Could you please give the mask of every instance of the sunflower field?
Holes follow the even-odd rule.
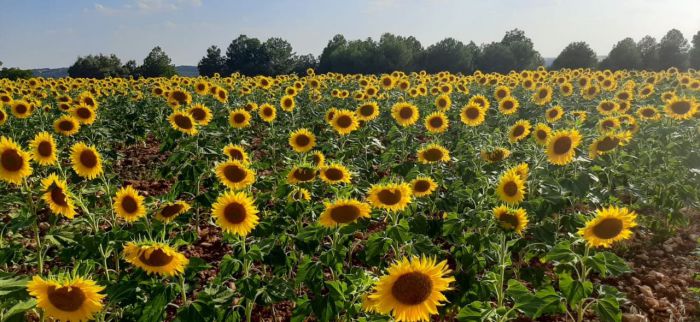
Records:
[[[308,69],[307,75],[206,77],[0,80],[0,321],[9,321],[508,321],[621,321],[630,296],[608,281],[633,269],[622,254],[641,232],[665,239],[689,224],[688,210],[700,209],[700,72],[561,70],[542,69],[506,74],[394,73],[382,75],[317,74]]]

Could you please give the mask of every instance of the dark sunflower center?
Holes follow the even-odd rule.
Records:
[[[5,113],[4,111],[0,111],[0,122],[4,121],[6,117]]]
[[[465,114],[468,119],[473,119],[471,120],[477,119],[480,113],[478,108],[474,107],[470,107],[465,110]]]
[[[423,154],[424,158],[428,161],[438,161],[442,159],[444,155],[442,151],[439,149],[435,148],[431,148],[426,150]]]
[[[516,183],[512,181],[508,181],[503,187],[504,193],[508,196],[512,197],[516,195],[518,192],[518,187]]]
[[[513,129],[512,134],[515,137],[519,137],[524,134],[525,130],[525,127],[521,125],[518,125]]]
[[[617,147],[620,141],[619,139],[607,136],[600,140],[597,145],[597,149],[604,152],[612,150]]]
[[[16,104],[15,111],[19,114],[24,114],[28,111],[28,107],[26,105],[22,104],[18,104],[17,106]]]
[[[90,97],[86,97],[83,101],[86,105],[91,106],[95,106],[95,104],[94,100]]]
[[[87,109],[89,108],[81,107],[83,108],[79,108],[76,110],[76,114],[82,119],[89,119],[92,115],[91,110]]]
[[[241,182],[246,178],[247,174],[245,170],[238,166],[234,165],[229,165],[224,168],[224,175],[226,178],[228,180],[235,183]]]
[[[431,278],[426,274],[419,272],[412,272],[401,275],[392,285],[391,292],[394,298],[403,304],[408,305],[417,305],[422,303],[429,298],[432,292],[433,286]]]
[[[438,103],[439,107],[443,108],[447,106],[447,102],[446,100],[441,98],[441,99],[438,100]]]
[[[673,103],[670,107],[671,109],[675,114],[685,114],[689,112],[691,108],[691,106],[690,102],[686,101],[681,101]]]
[[[399,114],[402,119],[410,119],[413,115],[413,111],[412,109],[408,107],[403,107],[405,108],[400,109]]]
[[[243,114],[235,114],[233,118],[234,122],[234,123],[241,124],[239,123],[244,123],[246,118],[245,117]]]
[[[443,122],[442,118],[438,117],[434,117],[429,120],[429,124],[434,128],[439,128],[443,126]]]
[[[51,143],[47,141],[43,141],[38,144],[37,149],[38,153],[43,157],[49,157],[52,155],[52,151],[53,151]]]
[[[374,107],[371,105],[365,105],[360,108],[360,114],[367,117],[367,116],[371,116],[374,112]]]
[[[300,146],[301,147],[305,147],[310,144],[311,140],[307,135],[301,134],[302,135],[297,135],[295,139],[296,144]]]
[[[499,221],[503,224],[504,224],[510,228],[514,229],[519,226],[519,221],[518,217],[514,215],[509,213],[504,213],[506,214],[502,214],[499,218]]]
[[[198,84],[197,86],[197,90],[200,91],[204,91],[206,88],[207,87],[203,84]]]
[[[628,93],[623,92],[618,95],[618,98],[622,100],[627,100],[629,97]]]
[[[206,113],[204,110],[204,109],[199,108],[195,108],[190,111],[192,116],[195,120],[200,121],[204,120],[206,117]]]
[[[413,186],[414,191],[420,193],[428,191],[430,188],[430,182],[426,180],[419,180],[414,183],[414,188]]]
[[[146,257],[146,252],[141,252],[139,259],[141,262],[149,266],[158,267],[165,266],[172,262],[174,257],[168,254],[164,251],[158,248],[150,252],[150,256]]]
[[[514,107],[514,103],[512,101],[508,100],[506,102],[505,100],[502,104],[503,109],[508,110],[512,109]]]
[[[490,153],[490,160],[495,161],[499,161],[503,159],[504,155],[503,151],[499,150],[493,151],[495,152]]]
[[[339,116],[336,122],[339,127],[343,128],[347,128],[351,126],[352,125],[352,121],[351,117],[346,115]]]
[[[551,110],[549,113],[550,118],[554,118],[558,115],[558,111],[556,110]]]
[[[392,189],[382,189],[377,195],[377,197],[382,204],[391,206],[396,204],[400,202],[402,198],[402,194],[400,190],[396,189],[395,191],[392,191]]]
[[[179,91],[175,91],[172,96],[174,100],[181,104],[183,104],[185,103],[187,99],[187,95],[183,92]]]
[[[56,204],[60,206],[64,207],[68,206],[66,199],[66,195],[61,188],[55,186],[51,189],[50,194],[51,200]]]
[[[228,154],[232,159],[237,160],[242,160],[244,159],[244,155],[243,154],[240,150],[236,149],[229,149],[228,152]]]
[[[359,208],[353,205],[341,205],[331,209],[330,214],[331,218],[336,222],[342,224],[352,222],[358,218],[359,218],[361,213]]]
[[[124,211],[130,214],[137,212],[138,208],[138,204],[136,200],[131,196],[124,196],[122,200],[121,205]]]
[[[263,114],[267,117],[271,117],[272,115],[272,110],[270,108],[267,108],[263,109]]]
[[[538,139],[543,140],[545,140],[547,137],[547,132],[543,130],[538,130],[536,133]]]
[[[601,221],[593,227],[593,232],[596,237],[603,239],[608,239],[613,238],[617,236],[622,232],[623,228],[623,224],[621,220],[616,218],[606,218]]]
[[[324,171],[325,176],[329,179],[329,180],[334,181],[340,180],[344,178],[344,173],[340,169],[334,168],[329,168]]]
[[[84,292],[80,288],[67,286],[59,287],[52,285],[47,289],[48,299],[52,305],[58,309],[65,312],[73,312],[80,309],[87,298]]]
[[[73,122],[67,120],[63,120],[59,122],[58,126],[61,131],[67,131],[65,132],[71,131],[74,129],[74,125]]]
[[[174,121],[177,126],[182,129],[188,130],[192,128],[193,126],[192,120],[190,118],[183,115],[176,115],[174,119]]]
[[[246,209],[241,203],[234,202],[227,205],[224,210],[224,216],[227,221],[232,224],[237,224],[241,223],[246,219],[247,215]]]
[[[559,155],[568,153],[571,149],[573,143],[571,138],[569,137],[560,137],[554,142],[553,149],[554,153]]]
[[[284,106],[288,108],[292,106],[292,100],[289,99],[285,99],[283,103],[284,103]]]
[[[162,217],[169,218],[176,215],[182,210],[183,206],[179,204],[175,204],[171,205],[168,205],[163,208],[160,213]]]
[[[506,96],[506,94],[505,90],[501,90],[503,89],[496,91],[496,95],[498,98],[502,98]]]
[[[602,125],[603,128],[610,128],[615,126],[615,125],[614,121],[610,120],[607,120],[603,122]]]
[[[312,180],[315,176],[315,172],[313,169],[307,168],[299,168],[295,170],[293,175],[295,179],[299,180],[300,181],[308,181]]]
[[[545,90],[540,90],[538,94],[539,98],[542,99],[546,98],[548,94],[549,93]]]
[[[596,89],[595,87],[589,87],[587,92],[588,92],[589,95],[591,95],[595,94],[597,90]]]
[[[20,154],[15,149],[9,149],[5,151],[0,156],[0,163],[4,169],[10,172],[17,172],[22,168],[24,164],[24,160]]]
[[[93,151],[89,150],[86,150],[80,153],[80,162],[84,167],[89,168],[93,168],[97,166],[98,160],[96,155]]]
[[[651,109],[646,109],[642,110],[642,115],[646,117],[653,117],[655,115],[655,111]]]
[[[222,91],[219,91],[217,94],[219,98],[224,99],[225,99],[227,95],[226,92]]]

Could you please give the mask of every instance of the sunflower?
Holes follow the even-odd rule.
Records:
[[[418,108],[414,105],[406,102],[400,102],[392,105],[392,116],[396,121],[400,125],[404,127],[410,126],[416,123],[419,118],[419,112]]]
[[[210,109],[202,104],[195,104],[186,111],[186,112],[191,115],[197,125],[204,126],[208,125],[212,121],[213,115]]]
[[[532,101],[537,105],[542,106],[550,102],[551,102],[552,98],[553,91],[551,87],[546,85],[544,85],[536,89],[532,96]]]
[[[212,90],[215,92],[214,96],[216,100],[223,104],[227,103],[228,101],[228,91],[225,90],[225,89],[218,86],[217,86]],[[211,89],[210,92],[212,91]]]
[[[46,132],[39,132],[30,143],[30,148],[32,159],[40,165],[45,166],[53,165],[57,163],[58,159],[56,149],[56,145],[55,141],[53,137],[50,133]]]
[[[637,214],[633,211],[631,211],[624,207],[620,208],[613,206],[606,208],[597,210],[595,218],[587,222],[584,227],[579,230],[578,234],[584,238],[590,246],[609,248],[615,242],[624,240],[629,238],[633,235],[630,229],[636,226],[636,220]]]
[[[229,115],[229,123],[231,127],[238,129],[244,128],[250,126],[251,114],[243,109],[236,109],[231,111]]]
[[[501,85],[501,86],[496,87],[494,91],[494,98],[498,101],[500,101],[511,95],[511,92],[509,87]]]
[[[248,163],[248,155],[244,148],[240,145],[232,144],[233,143],[229,144],[223,148],[223,153],[227,156],[229,160],[236,160],[241,162],[242,163]]]
[[[300,201],[310,201],[311,197],[311,195],[310,191],[304,188],[299,188],[297,187],[292,190],[288,195],[287,199],[291,202]]]
[[[412,190],[414,196],[419,197],[427,196],[432,194],[436,190],[438,186],[432,178],[425,176],[419,176],[411,181],[410,183]]]
[[[44,191],[42,198],[49,206],[50,211],[57,215],[61,215],[72,220],[76,214],[74,202],[67,187],[67,183],[59,178],[56,174],[52,174],[42,180],[42,191]]]
[[[273,122],[276,118],[277,114],[276,109],[275,107],[271,105],[266,103],[261,105],[258,110],[258,113],[262,120],[268,123],[269,123]]]
[[[200,79],[195,82],[194,87],[195,92],[199,95],[205,95],[209,93],[209,90],[210,86],[208,82],[202,79]]]
[[[212,215],[217,219],[217,224],[221,227],[223,231],[236,234],[240,236],[245,236],[253,230],[258,223],[259,218],[257,215],[258,211],[251,196],[243,192],[235,192],[229,191],[219,196],[212,208]]]
[[[309,182],[314,180],[317,172],[316,169],[311,167],[302,165],[303,166],[294,166],[289,172],[287,177],[287,181],[289,184],[293,184]]]
[[[180,132],[190,135],[195,135],[199,132],[196,127],[196,122],[192,115],[187,112],[181,111],[174,111],[168,118],[169,123],[171,124],[172,128]]]
[[[93,179],[102,173],[102,163],[100,155],[94,146],[89,146],[82,142],[79,142],[72,146],[71,151],[71,161],[73,170],[80,176],[84,178]]]
[[[560,130],[552,132],[547,140],[546,147],[547,147],[546,152],[550,163],[557,165],[566,165],[572,161],[575,154],[575,150],[581,142],[581,136],[576,129],[571,129],[567,130]]]
[[[191,207],[189,204],[183,201],[176,201],[174,202],[169,202],[162,206],[156,214],[155,218],[162,222],[167,223],[172,221],[178,216],[188,211]]]
[[[357,107],[356,112],[357,118],[362,121],[370,121],[376,119],[380,113],[378,105],[376,102],[366,102],[361,105]]]
[[[553,123],[557,121],[563,117],[564,113],[564,112],[563,108],[559,105],[557,105],[547,110],[545,115],[546,117],[547,122],[552,123]]]
[[[522,208],[510,208],[506,206],[502,205],[493,209],[493,213],[495,218],[503,229],[516,232],[518,234],[522,235],[523,230],[525,229],[529,221],[528,220],[526,211]]]
[[[636,113],[639,118],[643,120],[653,120],[653,121],[661,119],[661,115],[655,107],[649,105],[647,106],[643,106],[638,109]]]
[[[341,225],[351,224],[361,218],[366,218],[370,217],[371,208],[368,204],[355,199],[339,199],[332,202],[325,202],[325,209],[319,218],[319,222],[322,226],[332,228]]]
[[[294,99],[294,96],[288,95],[284,95],[280,100],[280,105],[282,109],[283,110],[287,112],[292,112],[296,106],[296,103]]]
[[[191,94],[187,91],[182,89],[175,89],[171,91],[170,91],[168,95],[167,102],[175,104],[179,106],[186,106],[190,104],[191,104],[192,100]]]
[[[437,162],[449,162],[450,158],[449,150],[442,146],[436,143],[431,144],[427,145],[422,148],[418,150],[417,154],[419,162],[425,164]]]
[[[220,182],[231,189],[238,190],[243,189],[251,185],[255,182],[255,172],[247,167],[245,164],[237,160],[227,160],[229,161],[222,162],[216,165],[215,169],[216,175]]]
[[[527,120],[518,120],[514,125],[510,127],[509,134],[509,142],[514,143],[518,142],[526,138],[530,134],[531,128],[531,123]]]
[[[128,222],[133,222],[146,215],[146,210],[144,206],[144,197],[139,194],[131,185],[118,189],[113,201],[113,208],[118,217],[122,218]]]
[[[518,204],[524,200],[526,192],[525,181],[515,169],[508,170],[499,178],[499,182],[496,189],[496,193],[501,201],[511,204]]]
[[[698,104],[694,98],[684,97],[686,96],[680,97],[677,96],[667,101],[665,106],[664,111],[667,117],[677,120],[686,120],[691,118],[697,113],[698,109]]]
[[[65,136],[72,136],[76,134],[80,129],[80,124],[77,119],[68,115],[64,115],[59,118],[55,120],[53,124],[55,132],[61,134]]]
[[[28,102],[24,100],[16,100],[12,102],[11,107],[11,111],[12,113],[16,118],[23,119],[30,117],[33,111],[33,106]]]
[[[473,95],[469,100],[467,105],[469,105],[473,104],[479,106],[482,110],[487,111],[490,107],[490,102],[485,96],[481,95]]]
[[[429,321],[431,315],[437,314],[438,306],[442,306],[447,300],[443,293],[451,289],[449,284],[454,282],[454,277],[448,276],[451,272],[447,265],[447,261],[436,263],[435,258],[415,257],[410,259],[404,258],[394,263],[388,268],[387,275],[382,276],[376,283],[371,294],[367,296],[367,305],[370,311],[374,311],[383,314],[391,314],[396,321]]]
[[[545,145],[549,136],[551,135],[552,129],[547,125],[543,123],[538,123],[535,127],[535,128],[533,132],[533,137],[536,143],[540,145]]]
[[[448,94],[440,94],[435,100],[435,105],[437,109],[441,111],[445,111],[451,108],[452,104],[452,100]]]
[[[323,166],[325,163],[325,155],[321,152],[319,151],[315,151],[312,155],[312,162],[314,166],[319,167]]]
[[[39,276],[33,276],[32,280],[27,285],[27,290],[32,297],[36,298],[36,306],[42,309],[46,315],[53,319],[64,321],[75,321],[79,322],[92,320],[93,316],[102,310],[103,306],[102,301],[106,295],[98,293],[104,290],[104,287],[97,285],[94,281],[80,277],[68,278],[50,278],[44,279]]]
[[[480,152],[481,158],[489,163],[493,163],[502,161],[506,159],[510,156],[511,152],[510,150],[504,148],[498,147],[492,150],[483,150]]]
[[[523,162],[524,163],[519,163],[519,164],[512,168],[520,177],[523,181],[527,181],[530,172],[528,164]]]
[[[76,102],[80,105],[82,105],[87,106],[95,110],[97,110],[99,106],[99,104],[92,93],[85,91],[87,92],[82,92],[76,100]]]
[[[31,159],[30,154],[22,150],[20,146],[13,140],[4,136],[0,138],[0,180],[17,185],[21,184],[22,180],[32,174],[32,168],[30,162]]]
[[[131,264],[146,271],[149,275],[154,273],[163,276],[175,276],[183,273],[189,261],[185,256],[166,244],[149,241],[143,242],[129,242],[124,248],[123,254],[126,261]]]
[[[618,133],[610,132],[594,140],[589,147],[589,158],[594,159],[601,155],[611,152],[617,148],[617,147],[622,146],[629,142],[631,138],[631,133],[626,131]]]
[[[601,115],[610,115],[617,111],[619,109],[619,105],[617,102],[609,100],[603,100],[598,103],[597,110]]]
[[[442,133],[446,131],[449,126],[449,121],[447,117],[444,113],[440,112],[433,112],[426,117],[424,123],[427,130],[432,133]]]
[[[391,183],[387,184],[373,184],[368,193],[368,201],[376,208],[387,209],[390,211],[400,211],[406,208],[407,205],[411,202],[412,190],[410,185],[406,183]]]
[[[74,117],[78,121],[82,124],[87,125],[93,124],[96,119],[97,114],[95,110],[90,107],[83,105],[77,105],[69,110],[70,115]]]
[[[587,120],[588,116],[588,112],[580,110],[576,110],[569,113],[572,115],[580,122],[584,122]]]
[[[472,127],[480,125],[484,122],[485,118],[486,111],[476,104],[467,104],[461,109],[460,116],[461,121],[465,124]]]
[[[8,117],[8,115],[2,107],[1,103],[0,105],[0,126],[4,125],[7,121]]]
[[[520,106],[519,101],[513,97],[509,96],[507,96],[499,101],[499,105],[498,108],[499,112],[505,115],[509,115],[513,114],[517,112]]]
[[[610,116],[600,120],[598,123],[598,129],[603,133],[620,127],[621,125],[620,119],[614,116]]]
[[[293,149],[296,152],[302,153],[311,150],[315,146],[316,142],[316,137],[312,132],[305,128],[301,128],[294,131],[290,134],[288,141],[289,144]]]
[[[331,121],[331,125],[335,131],[341,135],[346,135],[358,129],[359,125],[358,119],[353,111],[346,110],[337,110],[334,115]]]

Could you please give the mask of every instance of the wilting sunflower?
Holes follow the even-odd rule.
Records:
[[[122,218],[128,222],[133,222],[146,215],[146,210],[144,206],[144,197],[139,194],[131,185],[118,189],[113,201],[113,208],[118,217]]]
[[[517,204],[523,201],[525,197],[526,192],[525,191],[525,181],[519,174],[515,169],[510,169],[512,170],[507,171],[500,177],[496,192],[500,200],[506,203],[513,204]]]
[[[431,194],[436,190],[438,186],[433,179],[427,176],[419,176],[411,181],[410,183],[412,190],[414,196],[419,197],[427,196]]]
[[[71,161],[73,170],[80,176],[84,178],[93,179],[102,173],[102,164],[101,157],[94,146],[89,146],[82,142],[79,142],[72,146],[71,151]]]
[[[323,166],[325,163],[325,155],[321,152],[319,151],[315,151],[312,155],[312,162],[314,166],[319,167]]]
[[[334,107],[330,107],[326,112],[324,116],[325,121],[332,125],[332,122],[336,115],[339,110],[340,109],[338,109]]]
[[[173,276],[184,273],[185,268],[190,261],[185,256],[166,244],[150,241],[142,242],[129,242],[124,248],[123,254],[126,261],[131,264],[146,271],[149,275],[154,273],[163,276]]]
[[[507,96],[499,101],[499,105],[498,108],[499,112],[505,115],[509,115],[513,114],[517,112],[520,106],[519,101],[513,97],[509,96]]]
[[[507,230],[516,232],[518,234],[522,235],[523,230],[525,229],[528,223],[527,212],[522,208],[510,208],[506,206],[502,205],[493,209],[493,213],[495,218],[498,222],[501,228]]]
[[[42,191],[44,191],[42,198],[49,206],[49,208],[53,214],[65,216],[66,218],[73,219],[76,213],[74,203],[74,202],[68,189],[67,183],[59,178],[56,174],[52,174],[42,180]]]
[[[313,149],[316,143],[316,137],[312,132],[305,128],[301,128],[296,130],[291,133],[289,137],[288,142],[295,152],[303,153]]]
[[[282,109],[283,110],[287,112],[292,112],[296,106],[296,103],[294,99],[294,96],[286,95],[280,99],[280,105]]]
[[[172,128],[180,132],[190,135],[196,135],[198,132],[196,125],[195,119],[188,112],[180,111],[174,111],[168,118],[169,123],[171,124]]]
[[[406,208],[407,205],[411,202],[412,190],[410,185],[406,183],[391,183],[387,184],[373,184],[368,193],[368,199],[372,206],[376,208],[386,209],[392,211],[400,211]]]
[[[547,125],[543,123],[538,123],[535,127],[535,128],[533,132],[533,137],[536,143],[540,145],[545,145],[549,136],[551,135],[552,129]]]
[[[288,201],[292,202],[305,201],[310,201],[311,197],[311,195],[310,191],[304,188],[295,187],[288,195]]]
[[[102,301],[106,295],[98,293],[105,289],[104,287],[97,285],[94,281],[80,277],[71,278],[65,277],[43,279],[39,276],[34,276],[31,281],[27,284],[27,290],[32,297],[36,298],[37,302],[37,307],[41,308],[48,317],[63,321],[75,321],[79,322],[92,320],[95,314],[101,311],[103,307]]]
[[[11,111],[12,113],[16,118],[23,119],[30,117],[33,111],[33,106],[28,102],[24,100],[16,100],[12,102],[11,107]]]
[[[2,104],[0,104],[0,126],[4,125],[7,121],[8,117],[8,115],[4,109],[2,108]]]
[[[287,177],[287,181],[289,184],[293,184],[309,182],[314,180],[316,176],[317,171],[315,168],[308,166],[302,165],[300,166],[294,166],[289,172]]]
[[[221,227],[223,231],[236,234],[240,236],[245,236],[253,230],[258,223],[259,219],[257,215],[258,211],[251,196],[243,192],[235,192],[229,191],[219,196],[212,208],[212,215],[217,219],[217,224]]]
[[[351,224],[361,218],[366,218],[370,217],[371,208],[368,204],[355,199],[339,199],[332,202],[325,202],[325,209],[319,218],[319,223],[323,226],[331,228],[341,225]]]
[[[518,120],[514,125],[510,127],[509,134],[509,142],[514,143],[518,142],[526,138],[530,134],[531,128],[531,123],[527,120]]]
[[[691,118],[697,113],[698,109],[698,104],[694,98],[684,97],[686,96],[680,97],[676,96],[668,101],[664,107],[664,111],[667,117],[677,120],[686,120]]]
[[[32,168],[30,162],[31,159],[30,154],[22,150],[20,146],[13,140],[4,136],[0,138],[0,180],[17,185],[21,184],[24,178],[32,174]]]
[[[614,151],[617,147],[626,145],[631,139],[632,133],[628,131],[625,131],[617,133],[613,132],[609,132],[599,137],[593,141],[589,147],[589,158],[594,159],[601,155]]]
[[[162,222],[167,223],[173,221],[177,217],[182,214],[188,211],[191,207],[189,204],[183,201],[176,201],[174,202],[170,202],[166,203],[160,208],[156,214],[155,218]]]
[[[380,113],[378,105],[376,102],[366,102],[356,108],[357,119],[364,121],[370,121],[376,119]]]
[[[631,237],[632,233],[630,229],[636,226],[636,220],[637,214],[633,211],[631,211],[624,207],[620,208],[613,206],[606,208],[597,210],[595,218],[587,222],[584,227],[579,230],[578,234],[584,238],[590,246],[609,248],[615,242],[627,239]]]
[[[450,158],[449,150],[442,146],[436,143],[432,143],[423,147],[424,148],[419,149],[417,154],[419,162],[425,164],[437,162],[449,162]]]
[[[61,134],[65,136],[72,136],[76,134],[80,129],[80,124],[77,119],[68,115],[64,115],[59,118],[55,120],[53,124],[55,132]]]
[[[329,163],[331,164],[324,165],[319,168],[320,172],[320,178],[325,182],[330,184],[349,183],[351,182],[351,178],[352,176],[350,172],[346,167],[339,163]]]
[[[636,112],[637,115],[640,119],[645,120],[655,121],[661,119],[661,115],[659,112],[654,106],[649,105],[647,106],[643,106],[639,108]]]
[[[492,150],[482,150],[480,153],[482,159],[487,162],[492,163],[503,161],[509,157],[511,153],[510,150],[504,148],[498,147]]]
[[[419,112],[418,108],[414,105],[406,102],[400,102],[392,105],[392,116],[396,121],[400,125],[404,127],[410,126],[416,123],[419,118]]]
[[[435,100],[435,105],[437,109],[441,111],[445,111],[449,109],[452,105],[451,97],[447,94],[440,94]]]
[[[229,125],[234,128],[239,129],[244,128],[250,126],[251,114],[243,109],[235,109],[230,112],[229,117]]]
[[[335,131],[341,135],[346,135],[358,129],[359,125],[356,115],[353,111],[346,110],[337,110],[334,115],[331,121],[331,125]]]
[[[212,121],[213,115],[210,109],[202,104],[194,104],[194,105],[187,110],[187,111],[192,117],[197,125],[204,126],[208,125]]]
[[[93,124],[96,119],[97,115],[95,110],[90,107],[83,105],[77,105],[70,109],[69,112],[72,116],[82,124],[87,125]]]
[[[40,165],[45,166],[53,165],[57,163],[58,159],[56,149],[56,145],[55,141],[53,137],[50,133],[46,132],[41,132],[36,134],[36,135],[29,145],[31,150],[32,159]]]
[[[485,118],[486,111],[477,104],[467,104],[461,109],[460,116],[461,121],[465,124],[469,126],[478,126],[484,122]]]
[[[553,123],[559,120],[564,116],[564,112],[563,108],[559,105],[557,105],[547,110],[545,115],[546,117],[547,122],[552,123]]]
[[[231,143],[224,147],[223,150],[224,155],[225,155],[231,160],[235,160],[239,161],[243,163],[248,163],[248,155],[244,148],[240,145],[233,144]]]
[[[249,168],[243,163],[237,160],[229,160],[218,164],[217,164],[215,169],[216,175],[219,181],[231,189],[238,190],[243,189],[251,185],[255,182],[255,172]]]
[[[449,126],[449,121],[447,117],[444,113],[440,112],[434,112],[430,114],[425,118],[424,124],[427,130],[432,133],[442,133],[446,131]]]
[[[532,96],[532,101],[537,105],[542,106],[550,102],[551,102],[552,98],[553,91],[551,87],[546,85],[544,85],[536,89]]]
[[[262,120],[268,123],[269,123],[273,122],[276,118],[277,114],[276,108],[269,104],[264,104],[259,107],[258,112],[258,113]]]
[[[454,281],[454,277],[448,276],[451,272],[447,265],[447,261],[436,263],[435,258],[415,257],[410,259],[404,258],[394,263],[388,268],[387,275],[382,276],[376,283],[371,294],[367,296],[368,309],[383,314],[391,314],[396,321],[429,321],[431,315],[437,314],[439,306],[443,306],[447,299],[442,293],[451,289],[449,285]]]
[[[575,155],[575,150],[581,142],[581,136],[576,129],[571,129],[567,130],[559,130],[552,132],[547,141],[546,146],[547,148],[546,152],[550,163],[557,165],[565,165],[571,162]]]

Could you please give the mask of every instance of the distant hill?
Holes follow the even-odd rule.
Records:
[[[53,78],[57,78],[68,77],[68,68],[64,67],[65,68],[47,68],[33,69],[32,72],[35,77]],[[186,77],[194,77],[199,76],[197,66],[189,66],[183,65],[181,66],[176,66],[176,70],[178,75]]]

